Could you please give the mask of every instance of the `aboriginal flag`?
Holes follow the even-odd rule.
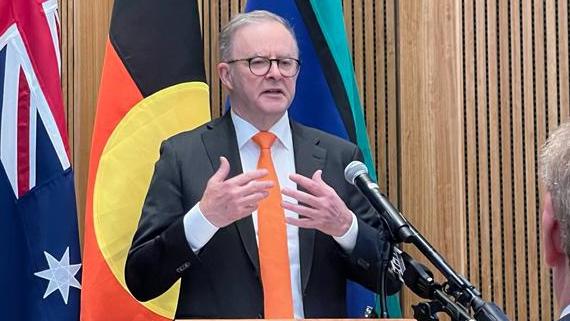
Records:
[[[179,132],[189,130],[210,120],[209,95],[203,64],[203,47],[197,3],[193,0],[116,0],[113,9],[102,74],[92,141],[86,205],[83,289],[81,301],[81,320],[164,320],[173,319],[178,299],[179,283],[175,284],[168,292],[151,301],[140,303],[130,295],[125,284],[124,269],[126,258],[139,217],[155,164],[159,156],[159,145],[165,139]]]

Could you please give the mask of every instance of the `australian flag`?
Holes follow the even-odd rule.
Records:
[[[79,320],[80,257],[73,173],[70,164],[60,79],[61,75],[60,42],[57,0],[0,0],[0,320]]]

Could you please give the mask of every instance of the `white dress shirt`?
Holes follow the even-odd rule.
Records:
[[[288,178],[288,174],[295,173],[295,163],[291,129],[287,112],[282,117],[269,131],[278,137],[271,148],[272,158],[281,190],[285,187],[296,189],[296,184]],[[236,132],[237,142],[239,150],[243,172],[248,172],[256,169],[260,151],[258,146],[251,138],[260,131],[231,110],[231,116]],[[298,319],[304,317],[300,268],[299,243],[298,227],[287,223],[288,250],[289,254],[294,317]],[[185,215],[183,220],[186,238],[192,250],[197,253],[214,235],[219,229],[206,219],[199,207],[199,202]],[[353,218],[350,228],[342,237],[333,237],[345,251],[350,252],[354,249],[358,232],[357,218],[352,214]],[[258,240],[257,211],[253,211],[252,217],[257,242]],[[285,216],[298,218],[298,214],[285,209]],[[282,194],[283,200],[296,203],[296,200]]]

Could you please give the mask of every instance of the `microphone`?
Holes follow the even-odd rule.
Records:
[[[416,234],[409,224],[400,213],[387,199],[381,192],[379,186],[369,177],[366,165],[359,161],[353,161],[346,166],[344,173],[345,179],[351,184],[357,187],[360,191],[370,203],[375,210],[382,216],[389,229],[394,242],[398,243],[405,242],[411,237]]]

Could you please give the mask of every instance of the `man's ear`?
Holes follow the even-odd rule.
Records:
[[[222,83],[226,88],[230,90],[233,89],[233,84],[229,66],[229,64],[222,62],[217,65],[217,69],[219,77]]]
[[[560,223],[554,214],[554,209],[553,209],[551,196],[549,192],[546,192],[544,198],[542,220],[542,226],[544,250],[546,264],[552,267],[562,264],[566,264],[566,255],[563,242]]]

